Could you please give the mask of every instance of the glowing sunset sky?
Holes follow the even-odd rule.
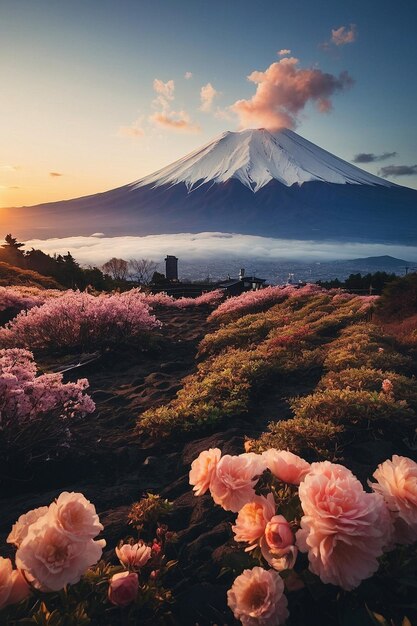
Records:
[[[417,4],[412,0],[395,3],[382,0],[325,1],[171,0],[0,0],[0,206],[17,206],[75,197],[106,190],[129,183],[177,159],[223,131],[249,127],[289,125],[306,138],[341,157],[373,173],[381,173],[397,183],[417,188],[417,83],[416,79],[417,39],[415,35]]]

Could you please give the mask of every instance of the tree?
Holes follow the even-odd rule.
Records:
[[[7,234],[5,238],[5,244],[2,244],[0,252],[0,260],[15,266],[24,267],[25,265],[25,255],[21,249],[24,245],[23,243],[19,243],[11,234]]]
[[[128,276],[128,262],[124,260],[113,257],[102,266],[102,270],[105,274],[109,274],[111,276],[116,280],[126,280]]]
[[[158,266],[157,262],[147,259],[130,259],[128,264],[130,276],[135,280],[140,283],[146,285],[150,283],[153,275]]]

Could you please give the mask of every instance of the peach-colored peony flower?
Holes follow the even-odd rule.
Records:
[[[145,565],[151,557],[151,547],[145,545],[142,540],[135,544],[125,544],[115,549],[116,554],[120,562],[128,569],[139,569]]]
[[[23,576],[19,570],[13,570],[11,559],[0,557],[0,610],[4,608],[5,606],[19,602],[25,598],[30,594],[30,589]]]
[[[137,596],[139,584],[138,579],[138,573],[126,571],[119,573],[113,575],[110,581],[108,593],[109,602],[117,606],[124,607],[134,602]]]
[[[275,477],[284,482],[296,485],[298,486],[310,469],[310,464],[300,457],[286,450],[269,449],[262,454],[263,457],[268,468]]]
[[[28,532],[30,525],[36,522],[39,518],[43,516],[48,512],[48,506],[44,506],[32,510],[20,516],[17,521],[13,526],[11,531],[7,538],[7,542],[13,544],[18,548],[26,536]]]
[[[394,522],[394,542],[402,544],[407,544],[412,543],[417,540],[417,463],[406,457],[395,455],[390,459],[379,465],[373,476],[377,482],[371,485],[374,490],[382,495],[392,515]]]
[[[98,535],[103,528],[103,526],[100,522],[94,506],[91,502],[87,500],[83,494],[79,493],[62,492],[56,501],[50,505],[48,515],[55,520],[57,526],[74,541],[84,541],[87,539],[92,539]]]
[[[261,496],[254,496],[253,500],[242,507],[239,512],[235,524],[232,528],[235,535],[235,541],[240,542],[246,542],[250,544],[246,549],[247,552],[255,548],[263,536],[269,520],[275,515],[276,506],[273,494],[269,493],[267,497]]]
[[[231,588],[227,594],[228,605],[236,618],[240,620],[243,626],[279,626],[284,623],[288,617],[287,600],[284,594],[284,584],[279,574],[272,570],[265,570],[259,567],[255,567],[250,570],[244,570],[242,574],[236,578]]]
[[[279,571],[290,569],[294,566],[298,551],[294,545],[295,541],[295,536],[287,520],[281,515],[274,515],[268,522],[266,526],[264,535],[260,542],[262,554],[266,561],[275,569]]]
[[[30,526],[28,533],[16,553],[16,564],[19,569],[24,570],[27,577],[35,588],[45,591],[59,591],[66,585],[78,582],[87,569],[100,559],[105,542],[104,540],[96,541],[90,539],[74,541],[71,536],[52,523],[53,521],[48,514]]]
[[[386,394],[391,394],[393,391],[393,386],[392,382],[388,379],[384,379],[382,383],[382,391]]]
[[[210,491],[215,503],[220,505],[226,510],[237,512],[247,503],[252,501],[255,495],[254,486],[258,480],[258,476],[263,472],[266,467],[264,462],[261,456],[250,452],[235,456],[227,455],[223,456],[217,464],[210,485]]]
[[[338,585],[346,590],[354,589],[363,580],[371,576],[378,568],[378,557],[382,555],[384,547],[391,541],[392,525],[389,514],[382,497],[378,494],[365,492],[361,484],[346,467],[325,461],[320,463],[313,463],[309,473],[299,487],[299,495],[304,515],[301,520],[301,529],[297,534],[297,544],[300,550],[308,553],[311,571],[319,576],[323,582]]]
[[[216,466],[221,456],[221,451],[217,448],[212,448],[208,450],[201,452],[199,456],[192,462],[189,474],[189,481],[193,488],[196,496],[204,495],[209,488],[212,476]]]

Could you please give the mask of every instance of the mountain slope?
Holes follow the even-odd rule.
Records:
[[[16,209],[3,209],[0,213],[0,229],[23,239],[86,235],[99,231],[111,236],[213,231],[242,233],[293,239],[384,242],[417,245],[417,191],[396,185],[368,173],[332,155],[288,130],[272,134],[261,129],[236,133],[225,133],[199,150],[152,175],[114,190],[77,199]]]

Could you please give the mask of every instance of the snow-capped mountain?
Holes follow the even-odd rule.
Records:
[[[153,174],[114,190],[71,200],[0,211],[0,229],[23,239],[86,235],[100,231],[109,236],[165,234],[186,232],[195,233],[208,231],[249,234],[289,239],[378,242],[417,245],[417,191],[394,184],[362,170],[322,149],[289,130],[274,133],[259,129],[224,133],[201,148]]]
[[[339,184],[355,184],[393,186],[393,184],[358,168],[322,149],[288,129],[273,133],[263,129],[251,129],[238,132],[226,132],[204,146],[174,163],[138,181],[132,186],[136,188],[148,186],[174,185],[183,182],[189,190],[206,183],[223,183],[232,178],[238,180],[255,193],[274,179],[287,186],[314,181],[318,181]]]

